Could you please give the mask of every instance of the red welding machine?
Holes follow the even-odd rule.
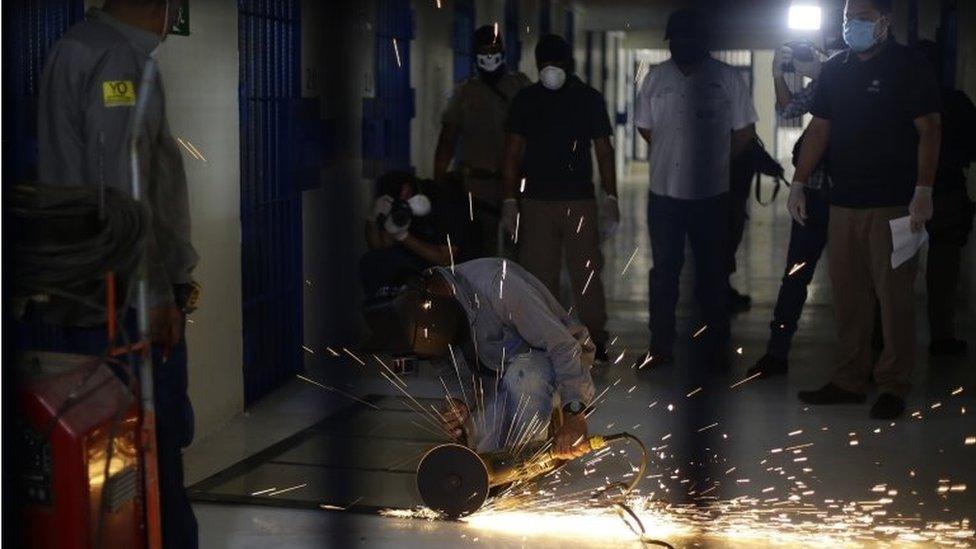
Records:
[[[24,547],[69,549],[106,548],[144,548],[145,541],[138,399],[101,358],[57,353],[27,353],[18,362],[20,410],[17,451],[22,457],[19,473]]]

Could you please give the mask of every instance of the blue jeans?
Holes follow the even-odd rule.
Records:
[[[649,278],[649,324],[652,350],[660,356],[672,356],[676,334],[676,310],[679,294],[679,280],[684,261],[685,240],[689,241],[695,262],[695,295],[700,306],[702,324],[708,327],[696,341],[695,348],[706,361],[721,359],[728,350],[729,335],[728,290],[728,243],[729,197],[727,193],[705,199],[681,200],[650,193],[648,205],[648,225],[651,241],[653,265]]]
[[[805,189],[807,214],[806,224],[802,226],[793,220],[787,258],[787,262],[770,326],[770,337],[767,348],[767,353],[781,359],[787,359],[793,337],[807,297],[807,288],[812,280],[818,262],[827,243],[827,233],[829,218],[829,205],[823,190]],[[801,263],[805,264],[790,276],[789,272]]]
[[[180,343],[171,350],[168,360],[164,364],[162,350],[154,346],[152,351],[156,422],[157,453],[163,537],[163,546],[168,549],[195,549],[198,545],[198,526],[188,497],[185,493],[182,449],[190,444],[193,438],[194,419],[192,407],[188,398],[187,351],[185,333],[181,333]],[[57,326],[44,323],[35,315],[28,313],[27,319],[16,326],[17,347],[27,349],[104,356],[107,346],[107,335],[104,327],[85,328]],[[135,314],[129,314],[124,327],[132,340],[136,339]]]
[[[488,374],[481,376],[484,392],[484,401],[473,418],[475,434],[471,444],[477,452],[488,452],[510,447],[519,442],[545,439],[553,407],[553,402],[556,391],[554,370],[548,357],[542,351],[532,350],[513,357],[507,363],[502,375]]]

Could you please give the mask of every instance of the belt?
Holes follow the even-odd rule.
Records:
[[[499,180],[503,178],[503,174],[499,171],[472,167],[463,164],[460,168],[462,175],[466,177],[471,177],[481,179],[494,179]]]

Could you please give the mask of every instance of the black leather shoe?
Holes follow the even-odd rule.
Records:
[[[860,404],[866,402],[866,395],[848,391],[832,383],[829,383],[818,390],[810,391],[800,391],[798,394],[799,399],[805,403],[816,405],[843,404]]]
[[[894,419],[902,415],[905,410],[905,401],[899,397],[889,393],[881,393],[869,412],[872,419],[889,420]]]
[[[930,341],[929,354],[932,356],[962,356],[966,354],[967,350],[967,342],[953,338]]]
[[[764,379],[787,374],[788,370],[788,364],[787,360],[776,357],[766,353],[754,366],[747,371],[747,376],[751,377],[752,375],[760,374],[759,378]]]
[[[736,289],[729,287],[728,304],[729,311],[733,313],[742,313],[750,310],[752,305],[752,298],[748,295],[739,293]]]

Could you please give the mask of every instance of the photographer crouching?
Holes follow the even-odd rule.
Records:
[[[369,251],[360,259],[359,272],[367,299],[392,295],[413,275],[433,266],[448,266],[468,260],[478,248],[476,241],[477,234],[468,214],[466,202],[455,184],[438,185],[431,181],[421,180],[409,173],[401,171],[391,171],[378,178],[372,216],[365,224],[365,236]]]

